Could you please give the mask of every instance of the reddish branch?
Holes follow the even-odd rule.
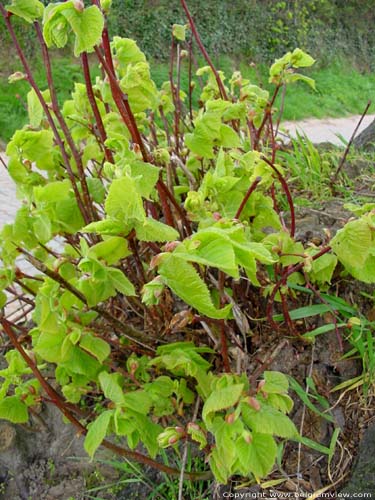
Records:
[[[45,392],[52,402],[74,426],[81,435],[86,435],[88,431],[86,427],[75,417],[68,406],[60,395],[47,381],[43,376],[34,362],[28,355],[20,343],[13,329],[13,325],[3,317],[0,322],[5,332],[8,336],[15,349],[18,351],[29,367]],[[128,450],[121,447],[106,440],[103,440],[101,445],[119,455],[149,466],[168,474],[175,476],[180,476],[180,471],[160,463],[140,453]],[[200,473],[192,473],[186,472],[184,475],[186,479],[193,480],[205,480],[211,478],[212,473],[208,471]]]
[[[105,146],[105,142],[107,138],[107,136],[102,119],[95,97],[93,89],[91,80],[89,63],[86,51],[81,56],[82,67],[85,80],[86,87],[88,99],[94,115],[96,124],[102,145],[104,149],[106,160],[110,162],[110,163],[114,163],[114,159],[111,151]]]
[[[0,3],[0,12],[4,19],[7,28],[16,49],[18,55],[26,73],[28,81],[35,92],[46,116],[49,124],[54,135],[55,140],[61,152],[65,168],[69,176],[78,206],[83,217],[86,223],[90,223],[90,219],[78,188],[76,179],[71,167],[69,158],[62,140],[56,126],[48,106],[39,88],[36,83],[29,65],[18,41],[11,23],[9,14]]]
[[[228,96],[227,96],[225,88],[221,79],[218,72],[214,66],[202,42],[199,34],[196,27],[185,0],[181,0],[181,3],[184,10],[189,21],[190,27],[194,37],[207,63],[210,67],[215,77],[219,90],[221,96],[223,100],[228,100]]]
[[[262,179],[261,177],[257,177],[251,185],[248,190],[237,211],[235,215],[235,219],[239,219],[242,212],[247,202],[251,195],[255,190],[258,185],[261,181]]]
[[[267,307],[266,313],[267,319],[271,327],[278,331],[278,326],[273,319],[273,306],[275,298],[281,287],[286,286],[287,284],[287,279],[294,273],[299,271],[303,269],[305,262],[303,261],[296,264],[285,269],[283,275],[275,285],[269,297]],[[331,250],[331,246],[326,246],[317,253],[311,258],[313,261],[317,259]],[[288,321],[286,317],[286,321]]]
[[[70,149],[77,167],[82,190],[83,200],[85,208],[89,215],[89,221],[94,220],[98,218],[89,192],[81,156],[73,140],[72,136],[64,118],[60,110],[53,81],[52,69],[48,49],[44,40],[40,26],[38,22],[34,22],[35,27],[42,52],[43,61],[46,69],[47,81],[50,92],[52,104],[52,109],[56,117]]]
[[[287,183],[285,179],[273,163],[265,157],[261,155],[261,159],[267,163],[272,169],[276,174],[282,186],[287,198],[288,203],[290,210],[291,222],[290,233],[291,237],[294,237],[295,231],[295,213],[293,200]]]

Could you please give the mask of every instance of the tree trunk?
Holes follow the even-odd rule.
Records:
[[[375,121],[374,119],[366,129],[365,129],[354,139],[353,144],[354,147],[365,151],[375,151]]]

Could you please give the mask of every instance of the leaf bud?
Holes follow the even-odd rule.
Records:
[[[258,400],[255,398],[251,396],[249,396],[246,401],[254,410],[259,411],[261,407],[261,406]]]
[[[73,5],[76,11],[81,12],[83,12],[84,8],[84,4],[83,0],[73,0]]]
[[[161,448],[165,448],[171,445],[175,444],[180,440],[183,435],[180,431],[181,428],[171,427],[167,427],[163,432],[158,435],[157,440],[158,444]]]
[[[180,243],[179,241],[170,241],[172,242],[167,242],[165,246],[164,247],[165,252],[173,252],[175,249]]]
[[[27,80],[27,76],[26,74],[19,71],[14,72],[16,73],[11,74],[8,78],[8,83],[10,84],[23,80]]]
[[[137,369],[138,369],[139,365],[137,361],[133,360],[130,364],[130,372],[133,376]]]
[[[246,431],[243,433],[243,437],[246,443],[249,444],[252,442],[252,437],[250,433]]]
[[[227,414],[225,418],[226,423],[228,424],[232,424],[234,423],[236,419],[236,415],[235,412],[234,412]]]

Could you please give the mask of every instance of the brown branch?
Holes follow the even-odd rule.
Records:
[[[105,319],[125,337],[129,340],[140,345],[150,351],[154,350],[146,344],[151,340],[157,340],[152,336],[144,333],[132,326],[122,322],[112,315],[100,304],[90,307],[84,294],[72,285],[56,272],[50,269],[41,261],[25,250],[17,246],[17,250],[24,255],[29,262],[38,270],[59,284],[75,296],[84,304],[96,312]]]
[[[111,151],[105,146],[105,142],[107,138],[107,136],[97,103],[94,94],[91,80],[89,63],[86,51],[81,54],[81,59],[82,65],[85,81],[88,99],[94,115],[97,128],[99,133],[100,139],[104,149],[106,160],[111,163],[114,163],[114,159]]]
[[[184,10],[189,21],[190,27],[197,43],[207,63],[210,67],[213,73],[219,89],[220,94],[223,100],[228,100],[228,96],[227,96],[225,88],[222,81],[205,48],[202,42],[196,27],[185,0],[181,0],[181,3]]]
[[[330,184],[330,185],[332,189],[344,164],[347,156],[349,152],[351,146],[357,133],[360,126],[371,105],[371,101],[368,101],[368,102],[358,122],[346,147],[343,155],[340,161],[335,173],[332,178]]]
[[[81,435],[86,435],[88,431],[86,427],[74,416],[60,395],[47,381],[43,376],[34,362],[27,354],[18,340],[17,336],[13,330],[13,325],[3,317],[0,322],[5,332],[8,336],[16,350],[18,351],[29,367],[38,381],[40,382],[41,386],[53,403],[75,427]],[[168,474],[175,476],[180,476],[180,471],[160,463],[138,452],[131,451],[112,443],[107,440],[103,440],[101,445],[119,455],[154,468]],[[185,478],[193,481],[210,479],[212,475],[210,471],[198,473],[184,473]]]
[[[42,31],[39,22],[35,21],[34,24],[39,42],[41,47],[43,60],[46,70],[47,81],[51,96],[52,108],[68,144],[77,167],[82,190],[83,199],[85,210],[88,215],[88,221],[97,220],[97,216],[95,210],[88,188],[87,182],[81,155],[76,146],[66,122],[60,110],[54,85],[51,64],[48,49],[43,37]]]

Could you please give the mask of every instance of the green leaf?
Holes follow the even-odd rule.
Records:
[[[27,406],[16,396],[10,396],[4,398],[0,403],[0,418],[7,420],[13,423],[26,423],[29,419]]]
[[[27,95],[27,105],[29,120],[31,127],[35,128],[39,127],[44,116],[44,112],[41,104],[34,89],[31,89]],[[49,90],[45,90],[42,94],[47,103],[50,101],[50,95]]]
[[[298,81],[301,81],[307,84],[314,90],[316,90],[316,87],[315,80],[311,78],[301,74],[297,73],[293,73],[293,74],[288,75],[285,80],[286,80],[286,83],[294,83]]]
[[[64,181],[60,181],[50,182],[44,186],[35,186],[33,189],[33,193],[34,199],[36,204],[47,203],[55,203],[64,200],[69,197],[69,194],[71,190],[71,185],[69,180],[65,179]]]
[[[94,46],[100,42],[104,25],[104,18],[97,6],[93,5],[80,12],[73,8],[62,11],[61,13],[67,20],[76,36],[74,47],[74,54],[76,57],[85,52],[91,52],[94,50]]]
[[[235,405],[238,401],[241,396],[244,386],[243,384],[232,384],[227,387],[213,391],[207,399],[203,407],[202,414],[203,421],[207,424],[212,418],[212,414],[221,410],[229,408]]]
[[[233,148],[240,147],[241,145],[240,137],[239,136],[230,126],[223,124],[220,128],[220,142],[222,147],[227,148]]]
[[[228,305],[221,309],[216,309],[213,304],[209,289],[192,265],[184,261],[183,259],[171,254],[164,254],[163,259],[159,267],[159,273],[168,287],[189,305],[193,307],[203,314],[211,318],[222,319],[228,316],[231,306]]]
[[[173,24],[172,31],[173,35],[177,40],[181,41],[185,41],[186,37],[186,31],[187,25]]]
[[[116,235],[121,234],[126,232],[126,226],[120,222],[116,220],[109,219],[105,219],[100,221],[90,223],[83,228],[82,227],[82,232],[93,233],[97,233],[103,235]]]
[[[269,393],[267,397],[267,403],[277,409],[281,411],[285,414],[290,412],[292,409],[294,404],[293,401],[288,395],[284,394]]]
[[[145,62],[139,62],[133,65],[129,65],[126,69],[125,75],[120,82],[121,89],[128,95],[130,105],[134,113],[138,113],[143,112],[148,109],[155,109],[157,102],[156,95],[157,97],[157,89],[154,82],[151,80],[150,73],[149,64]]]
[[[331,241],[331,247],[344,266],[351,268],[363,266],[368,256],[372,242],[372,231],[368,223],[363,219],[358,219],[347,223],[342,229],[337,232],[335,236]]]
[[[135,296],[136,294],[135,288],[128,278],[126,277],[120,269],[108,268],[108,278],[110,282],[116,290],[126,296]]]
[[[119,374],[117,373],[109,374],[104,371],[99,374],[99,381],[105,397],[109,399],[118,405],[124,405],[125,400],[124,399],[124,393],[119,381]]]
[[[292,66],[296,68],[303,67],[308,67],[312,66],[315,62],[315,61],[310,55],[298,48],[296,48],[291,55],[290,62]]]
[[[221,455],[215,447],[211,453],[209,457],[209,461],[210,467],[217,481],[222,484],[226,484],[230,475],[230,472],[227,467],[225,462],[225,458],[222,454]]]
[[[43,16],[44,8],[43,3],[37,0],[12,0],[11,5],[6,6],[7,11],[26,20],[28,23],[32,23],[39,18]]]
[[[335,269],[337,264],[337,257],[331,253],[327,253],[312,261],[310,275],[311,279],[319,284],[330,283]]]
[[[330,455],[330,450],[329,448],[318,443],[304,436],[301,436],[296,439],[297,442],[300,442],[307,447],[315,450],[321,453],[328,455]]]
[[[152,405],[152,399],[146,391],[142,390],[137,390],[139,391],[135,391],[129,392],[124,394],[124,406],[142,414],[147,415]]]
[[[248,464],[251,472],[258,478],[267,476],[271,471],[276,459],[277,451],[277,446],[273,438],[268,434],[253,432],[252,435],[252,441],[248,445],[247,455],[242,457],[244,463]]]
[[[180,235],[174,228],[152,218],[146,217],[142,223],[136,223],[135,227],[137,238],[141,241],[147,241],[160,242],[173,241],[179,239]]]
[[[111,47],[114,52],[116,58],[119,62],[121,66],[125,68],[129,63],[135,64],[139,62],[145,62],[146,58],[142,51],[138,48],[136,41],[128,38],[122,38],[118,36],[115,36],[111,44]]]
[[[220,269],[231,276],[236,278],[239,276],[238,267],[235,261],[235,255],[232,243],[226,234],[214,228],[203,229],[197,232],[190,240],[186,240],[176,248],[173,254],[188,261],[195,262]]]
[[[89,192],[93,200],[97,203],[101,203],[104,201],[105,195],[106,193],[105,188],[101,180],[97,178],[91,177],[87,177],[86,180],[88,187]]]
[[[101,364],[110,354],[111,350],[109,344],[104,340],[91,334],[86,334],[81,338],[80,343],[80,347],[91,354],[97,358]]]
[[[287,377],[283,373],[274,371],[264,371],[264,377],[265,383],[261,390],[267,393],[287,393],[289,386],[289,382]]]
[[[42,214],[34,218],[33,227],[34,233],[36,238],[43,244],[47,243],[51,239],[52,235],[52,230],[51,221],[49,216],[45,214]]]
[[[66,335],[64,330],[58,330],[58,326],[55,313],[50,315],[52,321],[50,322],[51,326],[51,332],[42,332],[39,337],[34,348],[35,353],[42,357],[42,359],[51,363],[57,363],[61,362],[62,358],[61,349]],[[43,324],[39,325],[42,329]],[[57,332],[55,329],[56,326]]]
[[[130,167],[131,171],[131,175],[134,180],[137,191],[142,197],[149,199],[152,192],[159,178],[160,172],[160,168],[153,165],[152,164],[137,160],[132,162]]]
[[[132,254],[131,253],[128,248],[127,240],[124,238],[116,236],[106,238],[104,241],[98,243],[90,248],[87,255],[90,258],[103,259],[108,265],[115,264],[120,260]]]
[[[6,305],[8,297],[7,299],[7,294],[2,291],[0,291],[0,308],[2,308]]]
[[[105,438],[113,415],[113,410],[107,410],[102,413],[89,425],[88,432],[85,438],[84,443],[84,448],[91,458],[93,457],[96,451],[102,442]]]
[[[257,411],[244,402],[241,406],[242,415],[244,421],[251,431],[263,434],[269,434],[287,438],[294,438],[299,434],[293,422],[285,415],[271,406],[261,402],[261,408]]]
[[[127,176],[117,179],[115,179],[110,186],[105,203],[105,209],[107,214],[111,217],[125,223],[129,223],[129,220],[143,222],[145,218],[145,214],[141,197],[137,191],[134,180]]]

